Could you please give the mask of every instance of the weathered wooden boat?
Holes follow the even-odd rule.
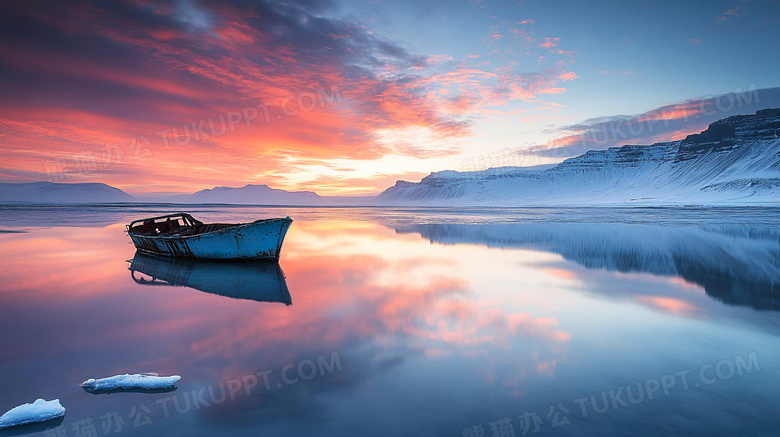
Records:
[[[253,222],[233,224],[219,223],[205,224],[186,213],[177,213],[132,221],[127,227],[127,232],[139,252],[160,256],[222,260],[255,259],[279,259],[283,239],[292,221],[289,217],[257,220]]]
[[[277,302],[291,305],[291,298],[284,275],[277,261],[246,260],[227,263],[219,261],[151,256],[138,251],[130,262],[129,269],[133,280],[140,285],[151,286],[167,286],[186,287],[212,294],[238,299],[244,299],[262,302]]]

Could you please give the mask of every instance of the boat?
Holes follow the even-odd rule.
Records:
[[[282,243],[288,229],[292,222],[291,217],[256,220],[250,223],[216,223],[206,224],[185,213],[176,213],[149,218],[135,220],[126,226],[127,232],[138,251],[158,256],[220,260],[279,259]]]
[[[277,261],[249,260],[231,262],[151,256],[138,251],[133,259],[128,260],[132,279],[139,285],[150,286],[164,286],[185,287],[211,294],[237,299],[243,299],[261,302],[292,304],[291,298],[284,274]]]

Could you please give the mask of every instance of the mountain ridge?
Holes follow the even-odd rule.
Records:
[[[0,183],[0,202],[7,203],[51,203],[55,204],[72,203],[103,203],[130,202],[134,197],[119,189],[103,183],[74,183],[70,184],[46,182],[34,182],[30,183]]]
[[[581,155],[567,159],[552,168],[541,170],[529,170],[509,167],[470,172],[445,171],[432,173],[418,182],[399,181],[376,198],[379,204],[513,206],[540,205],[627,204],[700,204],[745,203],[778,204],[780,199],[780,109],[764,109],[753,115],[738,115],[716,121],[701,133],[688,135],[685,139],[649,145],[627,145],[600,150],[591,150]]]
[[[266,185],[248,184],[242,187],[232,187],[220,186],[209,189],[200,190],[192,194],[186,194],[171,196],[169,200],[190,204],[209,203],[252,204],[262,204],[271,205],[284,204],[307,205],[317,205],[322,204],[324,199],[312,191],[289,191],[271,188]]]
[[[132,203],[171,203],[192,204],[215,203],[271,205],[317,205],[325,203],[325,199],[311,191],[288,191],[271,188],[266,185],[257,185],[249,184],[239,188],[221,186],[198,191],[192,194],[183,194],[160,197],[133,196],[115,187],[102,183],[73,183],[32,182],[28,183],[0,183],[0,203],[47,204]]]

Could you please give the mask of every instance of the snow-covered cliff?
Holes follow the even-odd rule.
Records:
[[[433,173],[417,183],[400,181],[377,196],[377,204],[439,205],[493,205],[500,206],[525,205],[657,204],[674,205],[699,204],[780,204],[780,109],[766,109],[751,115],[734,116],[712,123],[707,130],[678,141],[643,146],[634,145],[591,151],[544,170],[527,170],[520,168],[491,169],[477,172],[462,172],[448,171]]]

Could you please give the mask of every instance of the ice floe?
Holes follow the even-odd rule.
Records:
[[[27,403],[13,408],[0,417],[0,429],[43,422],[62,417],[65,415],[66,409],[60,404],[59,399],[48,401],[42,399],[38,399],[32,403]]]
[[[139,392],[150,392],[167,391],[175,389],[174,384],[182,378],[176,375],[161,377],[154,373],[141,373],[139,374],[127,374],[98,379],[89,379],[80,384],[83,389],[91,393],[108,393],[128,391]]]

